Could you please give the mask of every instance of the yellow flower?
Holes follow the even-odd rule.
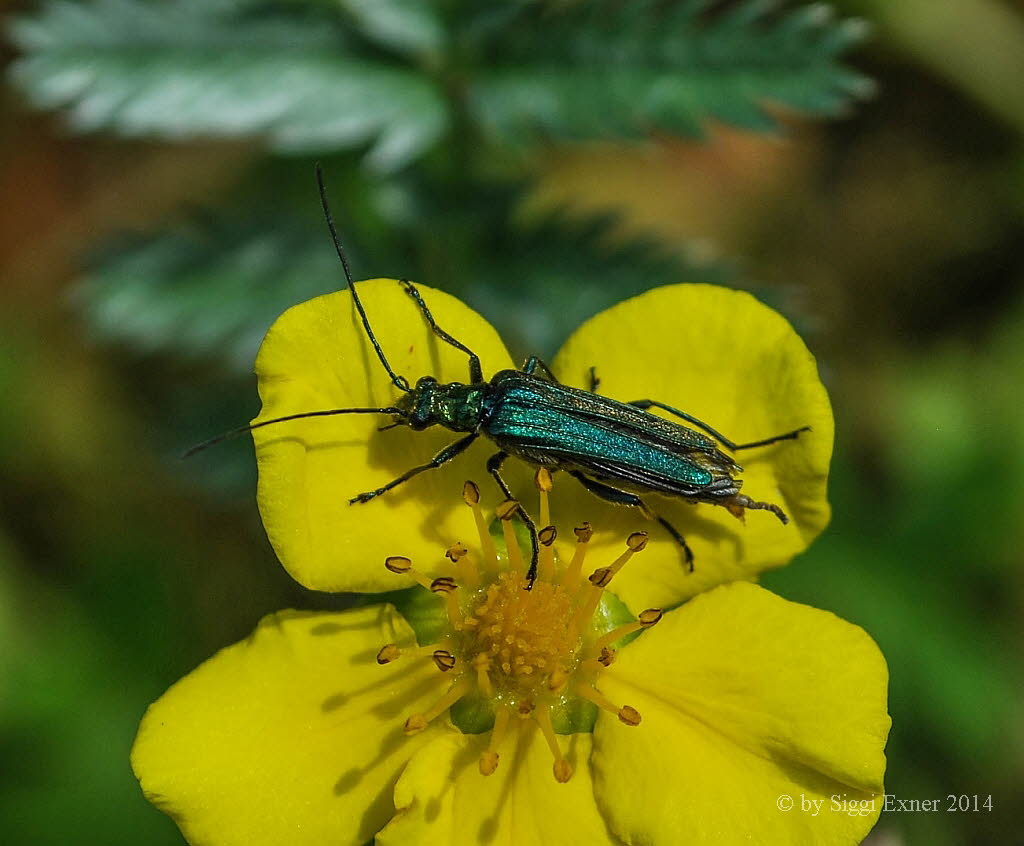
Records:
[[[382,571],[415,579],[435,595],[413,588],[437,613],[424,615],[422,603],[404,600],[419,635],[433,628],[440,639],[428,645],[391,604],[336,613],[283,612],[264,619],[250,638],[220,652],[165,693],[144,717],[132,754],[132,764],[148,798],[173,817],[190,843],[214,846],[359,846],[375,836],[381,846],[439,843],[498,846],[641,843],[855,844],[861,841],[880,813],[886,732],[886,663],[865,632],[827,613],[786,601],[745,581],[718,587],[667,613],[647,608],[635,622],[615,625],[622,607],[602,589],[643,562],[668,566],[676,551],[634,532],[611,560],[593,570],[596,534],[584,525],[559,537],[545,533],[537,583],[523,591],[526,568],[511,525],[514,502],[498,506],[508,554],[499,559],[479,505],[479,488],[467,482],[464,495],[478,530],[479,546],[449,546],[441,575],[430,579],[410,559],[391,555]],[[464,508],[456,525],[462,534],[473,527]],[[551,515],[543,492],[540,515]]]
[[[653,605],[668,607],[720,583],[752,578],[762,571],[783,565],[808,545],[830,520],[825,488],[834,432],[831,411],[812,356],[785,319],[747,294],[706,285],[678,285],[655,289],[595,316],[571,337],[552,363],[553,372],[566,384],[585,388],[595,367],[602,394],[625,401],[653,398],[694,415],[739,444],[810,426],[799,438],[739,453],[744,495],[780,505],[791,521],[785,526],[768,511],[752,512],[742,524],[727,509],[650,496],[649,501],[684,534],[696,558],[693,573],[683,565],[681,552],[661,526],[651,523],[651,543],[676,551],[651,557],[617,582],[616,594],[635,612]],[[254,430],[259,474],[258,502],[266,531],[283,565],[303,586],[324,591],[386,591],[393,586],[374,562],[396,552],[423,562],[427,574],[439,572],[432,556],[439,543],[452,536],[457,517],[443,493],[470,472],[482,475],[487,458],[498,449],[484,437],[447,466],[426,472],[369,503],[349,505],[351,497],[387,483],[462,436],[438,427],[416,432],[402,426],[376,431],[392,421],[387,415],[350,415],[295,420]],[[256,363],[263,408],[256,422],[297,413],[334,408],[393,406],[400,396],[367,340],[348,292],[339,292],[295,306],[280,317],[266,337]],[[443,382],[468,381],[467,356],[432,335],[415,304],[393,279],[357,282],[375,332],[395,371],[412,383],[428,374]],[[485,378],[515,365],[494,330],[478,315],[444,292],[420,287],[439,325],[481,356]],[[601,502],[575,482],[559,485],[558,511],[572,521],[593,519],[599,530],[592,543],[608,554],[636,524],[637,511]],[[514,494],[528,487],[532,468],[514,458],[505,463]],[[393,528],[398,525],[412,528],[397,551]]]

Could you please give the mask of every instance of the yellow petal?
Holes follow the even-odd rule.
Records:
[[[619,304],[588,321],[569,340],[554,360],[554,372],[569,385],[587,387],[591,365],[596,367],[600,393],[622,401],[655,399],[697,417],[736,443],[751,442],[809,425],[813,429],[794,440],[736,453],[737,462],[744,467],[742,492],[755,500],[779,504],[791,519],[786,527],[769,511],[747,511],[744,525],[724,508],[706,504],[696,505],[652,495],[644,500],[679,529],[695,553],[695,572],[687,573],[678,554],[647,557],[626,569],[616,581],[616,592],[634,612],[650,606],[669,606],[720,583],[755,577],[759,572],[784,565],[822,531],[831,516],[825,490],[833,441],[833,421],[828,396],[818,377],[815,360],[787,321],[746,293],[707,285],[677,285],[659,288]],[[559,518],[591,521],[598,532],[591,543],[618,546],[629,532],[648,527],[656,543],[676,546],[660,526],[647,524],[637,511],[604,504],[569,480],[556,487]],[[652,411],[675,422],[686,423],[662,411]]]
[[[500,760],[497,772],[483,777],[478,770],[478,758],[487,745],[487,735],[469,736],[454,732],[427,745],[409,762],[395,790],[396,816],[377,837],[378,846],[415,846],[419,844],[450,844],[454,846],[522,846],[526,844],[565,846],[614,844],[595,803],[588,763],[591,747],[591,735],[577,734],[558,738],[575,770],[568,783],[556,783],[552,774],[552,755],[533,721],[515,724],[499,749]]]
[[[259,475],[258,504],[269,539],[289,574],[308,588],[329,591],[385,591],[412,583],[383,570],[384,558],[403,554],[429,573],[465,526],[454,514],[464,508],[460,495],[465,478],[484,479],[486,457],[497,450],[483,438],[449,466],[427,472],[369,503],[349,505],[351,497],[379,487],[432,458],[438,450],[464,436],[438,427],[417,433],[403,426],[378,433],[390,416],[355,414],[298,420],[254,430]],[[347,290],[311,300],[289,309],[270,328],[255,363],[263,406],[257,421],[308,411],[337,408],[392,406],[401,393],[391,382],[366,337]],[[395,280],[377,279],[357,283],[368,317],[393,369],[412,384],[427,374],[443,382],[468,382],[468,356],[441,341],[429,331],[418,308]],[[451,296],[424,286],[419,288],[438,324],[481,356],[485,377],[513,365],[496,332],[478,315]]]
[[[426,709],[444,688],[430,660],[409,658],[381,667],[374,658],[385,642],[411,643],[414,637],[406,622],[389,606],[381,605],[342,613],[306,613],[287,611],[265,618],[250,638],[223,650],[169,689],[144,715],[132,753],[132,765],[148,799],[174,818],[190,843],[223,846],[308,846],[363,844],[392,816],[392,788],[404,763],[437,729],[409,739],[402,732],[404,716]]]
[[[890,723],[886,710],[887,668],[879,650],[863,630],[826,612],[787,601],[747,582],[718,588],[665,615],[660,623],[620,652],[618,661],[600,679],[600,689],[616,703],[633,705],[642,715],[641,726],[630,730],[602,714],[595,729],[594,771],[596,795],[613,831],[630,843],[856,844],[867,834],[881,810],[885,760],[883,751]]]

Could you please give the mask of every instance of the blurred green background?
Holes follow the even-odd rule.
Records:
[[[881,645],[891,670],[888,790],[902,798],[992,795],[991,813],[884,814],[869,841],[876,846],[1021,843],[1024,829],[1024,715],[1021,708],[1024,511],[1024,2],[1015,0],[852,0],[823,4],[743,2],[474,2],[403,0],[51,0],[6,4],[0,159],[0,816],[5,844],[181,843],[173,822],[145,803],[127,765],[134,728],[148,702],[218,648],[246,635],[262,614],[285,607],[336,608],[344,599],[301,590],[277,565],[255,511],[252,447],[240,442],[181,464],[180,449],[256,414],[252,359],[266,326],[286,306],[340,286],[340,274],[317,207],[311,162],[323,160],[356,276],[409,276],[462,297],[498,326],[515,354],[551,354],[580,320],[629,295],[669,281],[715,281],[751,290],[791,318],[817,356],[837,413],[832,527],[794,564],[763,579],[770,588],[863,625]]]

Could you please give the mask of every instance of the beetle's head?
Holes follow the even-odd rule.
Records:
[[[435,387],[439,384],[434,377],[424,376],[419,379],[413,389],[399,398],[396,404],[398,408],[402,409],[402,418],[401,422],[415,430],[422,430],[436,423],[434,412]]]

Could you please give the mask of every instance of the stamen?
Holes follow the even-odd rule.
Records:
[[[550,514],[550,507],[548,494],[553,489],[553,483],[550,471],[544,467],[540,467],[536,472],[534,479],[535,485],[539,491],[540,509],[540,524],[546,526],[551,523]]]
[[[402,556],[391,556],[385,559],[385,568],[391,572],[397,574],[410,576],[422,586],[429,590],[431,589],[431,581],[429,578],[412,567],[412,563],[409,558]]]
[[[551,720],[549,708],[542,708],[537,710],[534,716],[554,758],[553,773],[556,780],[560,783],[566,783],[573,776],[573,770],[571,765],[563,756],[558,744]]]
[[[553,580],[555,566],[553,545],[557,535],[557,531],[554,525],[549,525],[538,532],[538,538],[540,543],[538,573],[539,580],[549,582]]]
[[[641,721],[641,715],[631,706],[626,705],[619,708],[595,688],[583,683],[577,683],[572,690],[578,695],[592,702],[601,709],[617,715],[624,724],[631,726],[638,726]]]
[[[474,657],[472,664],[477,673],[477,683],[484,695],[491,698],[494,694],[494,689],[488,671],[491,665],[491,659],[487,653],[481,652]]]
[[[479,762],[479,770],[481,774],[486,776],[494,773],[498,766],[499,756],[497,750],[500,746],[509,726],[511,715],[511,709],[504,705],[499,705],[495,711],[495,720],[489,741],[487,750],[481,754]]]
[[[450,624],[455,631],[461,631],[463,627],[463,617],[456,593],[458,586],[454,579],[447,577],[438,577],[431,582],[429,588],[435,595],[441,596],[445,604],[447,614]]]
[[[444,695],[429,709],[423,713],[410,716],[406,721],[404,729],[407,735],[415,734],[423,730],[434,719],[448,709],[469,692],[472,684],[466,677],[462,677],[454,683]]]
[[[519,504],[516,500],[506,500],[497,507],[496,515],[501,522],[510,568],[515,572],[521,572],[525,570],[520,548],[511,523],[512,517],[518,512]]]
[[[456,543],[447,550],[445,556],[454,563],[458,569],[460,581],[467,585],[470,590],[475,589],[480,585],[479,573],[465,546],[460,543]]]
[[[480,494],[478,486],[471,481],[465,481],[463,491],[463,500],[472,508],[483,554],[483,565],[493,572],[497,569],[497,555],[493,540],[490,535],[487,524],[480,506]]]
[[[593,535],[593,531],[590,522],[585,522],[573,529],[577,542],[573,557],[566,569],[558,580],[558,584],[563,584],[571,589],[575,587],[579,580],[586,553],[586,549]]]
[[[626,636],[642,629],[655,625],[661,618],[663,612],[659,609],[648,609],[640,613],[637,621],[619,626],[596,640],[591,647],[591,652],[599,653],[605,648]]]
[[[401,656],[402,652],[400,648],[395,643],[390,643],[381,648],[378,652],[376,658],[377,663],[381,665],[387,664],[396,660]]]
[[[588,588],[584,585],[585,598],[577,610],[574,620],[575,631],[580,631],[580,626],[592,618],[600,601],[602,591],[616,574],[634,554],[643,550],[647,544],[647,532],[637,532],[630,535],[627,539],[627,549],[609,567],[596,570],[589,578],[591,586],[587,595]]]

